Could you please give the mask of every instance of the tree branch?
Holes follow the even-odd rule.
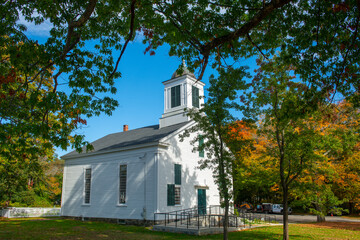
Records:
[[[97,1],[98,0],[89,0],[89,5],[88,3],[87,7],[84,12],[79,19],[79,20],[68,23],[68,31],[66,39],[66,43],[62,52],[59,57],[63,60],[66,58],[66,54],[73,49],[80,40],[81,37],[80,34],[75,32],[74,29],[77,28],[81,27],[89,20],[92,13],[94,12]],[[55,64],[55,62],[50,60],[48,65],[47,66],[42,68],[32,79],[32,81],[36,79],[41,73]],[[75,40],[74,42],[74,38],[75,36]]]
[[[134,32],[135,13],[135,8],[136,0],[132,0],[131,5],[131,10],[130,8],[131,13],[130,28],[128,36],[120,54],[120,55],[116,63],[115,67],[113,71],[110,75],[109,78],[112,78],[115,73],[116,72],[120,61],[130,40],[133,38]]]
[[[79,34],[73,31],[75,30],[73,29],[81,27],[90,19],[90,17],[94,11],[96,6],[97,0],[89,0],[89,3],[86,8],[84,12],[80,17],[79,20],[68,23],[68,31],[66,40],[66,44],[63,50],[61,58],[65,58],[66,54],[80,41],[80,34]],[[74,35],[75,37],[75,41],[73,41]]]
[[[270,60],[268,58],[262,51],[258,46],[258,45],[255,44],[252,40],[249,33],[246,34],[246,35],[251,44],[258,49],[258,50],[262,55],[265,59]]]
[[[201,68],[201,72],[197,80],[200,81],[201,81],[202,78],[204,74],[206,67],[208,63],[209,56],[207,55],[206,57],[205,55],[203,59],[204,61]]]
[[[260,9],[262,10],[240,28],[226,35],[220,37],[214,38],[214,39],[203,46],[200,52],[204,55],[209,54],[211,50],[220,45],[226,42],[230,42],[237,39],[242,36],[247,36],[245,35],[249,33],[249,31],[255,27],[276,9],[280,8],[287,4],[291,2],[291,0],[274,0],[269,3],[264,5],[264,8]]]
[[[202,46],[201,42],[197,40],[197,39],[192,36],[191,36],[190,32],[185,29],[181,29],[181,26],[177,23],[178,21],[181,25],[182,24],[180,20],[177,18],[175,18],[175,21],[173,17],[167,14],[166,13],[166,12],[160,9],[156,8],[153,8],[160,13],[164,14],[178,30],[181,33],[188,36],[188,40],[187,41],[194,47],[198,50],[200,51],[200,49]]]

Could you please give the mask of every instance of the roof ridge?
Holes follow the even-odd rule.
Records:
[[[106,135],[96,140],[91,142],[94,148],[93,153],[98,153],[104,150],[111,149],[119,149],[125,148],[130,146],[141,145],[141,144],[158,142],[165,137],[170,134],[171,134],[187,124],[189,123],[187,122],[180,123],[160,128],[158,124],[156,125],[152,125],[123,132],[119,132]],[[75,158],[80,155],[86,153],[83,147],[83,152],[79,154],[75,151],[69,153],[62,156],[62,158]]]

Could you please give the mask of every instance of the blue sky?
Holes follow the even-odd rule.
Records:
[[[92,142],[108,134],[122,131],[125,124],[129,125],[129,130],[139,128],[146,126],[158,124],[164,109],[163,85],[163,81],[169,80],[181,63],[181,59],[174,57],[168,55],[169,46],[163,46],[156,50],[156,54],[152,56],[144,53],[146,46],[142,44],[140,40],[137,40],[129,44],[123,56],[118,68],[121,73],[121,78],[117,79],[115,84],[117,91],[116,95],[108,94],[119,102],[118,108],[109,116],[102,114],[97,117],[87,118],[87,125],[75,131],[76,133],[85,135],[87,141]],[[28,29],[27,34],[29,38],[37,40],[41,43],[45,42],[47,38],[49,26],[41,26],[39,27],[27,24]],[[203,78],[203,82],[207,85],[210,74],[215,73],[209,66]],[[67,151],[57,148],[56,153],[61,156],[73,150],[69,148]],[[118,57],[118,53],[114,53],[114,59]],[[63,75],[61,77],[64,81],[67,77]],[[59,90],[66,90],[66,86]]]
[[[117,70],[121,72],[122,77],[116,80],[117,93],[111,96],[119,102],[119,106],[110,117],[104,114],[97,117],[93,117],[87,120],[87,125],[75,131],[76,133],[85,135],[87,141],[92,142],[108,134],[122,131],[125,124],[129,125],[129,130],[151,125],[158,124],[164,109],[163,85],[162,82],[168,80],[181,63],[181,59],[174,57],[168,55],[169,46],[163,46],[157,49],[154,57],[148,54],[144,55],[144,51],[146,46],[142,44],[140,38],[129,44]],[[41,43],[45,42],[49,34],[51,24],[46,22],[38,26],[28,23],[21,19],[20,20],[23,24],[27,26],[27,37],[37,40]],[[208,65],[202,80],[205,84],[205,90],[208,85],[208,79],[211,74],[217,73]],[[56,149],[56,153],[61,156],[73,150],[69,148],[67,151]],[[115,52],[114,56],[115,60],[118,56]],[[205,92],[205,102],[206,100],[206,90]],[[66,79],[66,76],[61,77]]]
[[[122,77],[116,80],[117,93],[111,96],[119,102],[119,106],[113,113],[111,117],[103,114],[98,117],[93,117],[87,120],[87,126],[76,131],[75,133],[84,134],[87,140],[91,142],[108,134],[122,131],[124,123],[129,126],[129,130],[151,125],[158,124],[164,109],[163,82],[169,79],[176,70],[181,62],[181,59],[168,56],[168,47],[165,46],[157,50],[155,56],[144,55],[145,46],[139,42],[129,44],[121,61],[118,69],[121,73]],[[207,85],[211,69],[209,67],[203,80]],[[71,150],[63,151],[59,149],[55,152],[60,156]]]

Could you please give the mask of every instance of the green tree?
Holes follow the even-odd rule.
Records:
[[[111,99],[94,94],[101,92],[115,93],[114,80],[121,75],[116,70],[128,44],[137,33],[142,33],[149,45],[146,50],[153,54],[153,50],[167,42],[171,48],[169,54],[179,56],[187,60],[193,69],[199,68],[200,80],[208,63],[213,63],[213,67],[227,66],[228,61],[251,57],[260,53],[269,57],[278,49],[282,50],[281,58],[287,62],[291,62],[295,67],[296,74],[314,84],[314,91],[321,90],[325,95],[331,93],[335,89],[345,95],[355,98],[358,87],[359,39],[359,3],[354,0],[345,2],[299,1],[282,0],[262,1],[197,1],[185,0],[165,2],[159,1],[150,2],[142,0],[116,1],[78,0],[69,2],[31,2],[21,1],[5,1],[1,6],[3,28],[0,30],[1,46],[5,46],[9,36],[11,41],[16,43],[22,41],[25,46],[21,48],[11,48],[8,52],[15,69],[22,67],[19,71],[27,73],[30,81],[42,74],[48,74],[51,67],[56,66],[57,71],[52,72],[55,92],[59,91],[59,84],[67,84],[73,90],[71,94],[58,93],[73,103],[83,102],[82,114],[89,116],[103,112],[110,113],[116,103]],[[48,21],[52,24],[50,36],[43,45],[25,37],[25,27],[17,22],[21,15],[29,22],[38,24]],[[99,41],[94,50],[87,48],[94,40]],[[59,77],[65,74],[69,77],[65,82],[61,82]],[[117,51],[118,57],[115,62],[112,56],[113,50]]]
[[[62,186],[63,180],[63,176],[64,160],[59,159],[55,159],[55,160],[50,162],[48,161],[44,162],[44,184],[47,197],[52,204],[55,205],[60,205],[61,203]]]
[[[184,57],[192,70],[199,69],[199,80],[203,75],[204,71],[209,64],[216,68],[232,65],[232,60],[238,63],[232,66],[243,66],[242,59],[260,54],[267,58],[271,58],[275,52],[281,50],[280,58],[283,63],[293,65],[295,73],[310,85],[306,99],[311,102],[321,98],[332,97],[338,92],[359,104],[359,68],[360,56],[359,52],[360,40],[360,2],[355,0],[345,1],[333,1],[303,0],[292,1],[286,0],[252,1],[243,0],[231,1],[224,0],[216,1],[202,1],[180,0],[181,1],[157,2],[153,5],[154,11],[154,17],[162,24],[156,24],[151,20],[144,24],[151,34],[145,34],[145,41],[149,43],[149,49],[155,49],[164,43],[169,43],[171,47],[169,54]]]
[[[307,120],[316,122],[316,130],[320,136],[317,151],[321,157],[312,163],[311,169],[307,170],[301,175],[296,187],[295,195],[298,202],[307,207],[318,216],[318,221],[325,221],[325,215],[331,212],[334,214],[340,214],[344,210],[338,206],[346,202],[356,202],[359,196],[358,191],[359,168],[358,151],[359,133],[358,135],[359,119],[359,114],[349,102],[343,101],[339,103],[320,107],[317,118]]]
[[[263,136],[259,136],[257,133],[257,125],[261,126],[261,120],[255,124],[245,123],[241,121],[237,121],[229,125],[229,130],[227,144],[235,154],[236,159],[234,163],[233,175],[234,187],[234,200],[237,205],[240,205],[245,202],[250,203],[254,206],[259,203],[264,202],[272,202],[277,200],[278,191],[279,185],[278,176],[274,159],[266,154],[267,146],[270,142]]]
[[[6,109],[0,112],[0,123],[9,131],[25,132],[33,139],[40,137],[52,144],[66,148],[69,143],[78,149],[85,143],[82,136],[69,137],[71,133],[58,126],[49,127],[46,119],[57,111],[63,112],[59,117],[64,123],[78,125],[82,116],[90,117],[104,112],[110,114],[117,104],[114,100],[108,97],[105,93],[115,93],[114,80],[121,75],[116,71],[127,45],[134,37],[139,29],[143,34],[145,40],[149,45],[146,50],[153,54],[156,48],[166,43],[170,45],[170,55],[179,56],[186,60],[191,69],[199,69],[199,80],[203,75],[206,68],[210,63],[215,68],[223,68],[229,66],[229,61],[235,61],[234,68],[243,66],[242,59],[260,54],[268,58],[274,55],[274,51],[281,50],[280,59],[284,63],[293,65],[295,74],[308,83],[309,87],[306,91],[292,88],[304,96],[302,102],[297,102],[298,109],[316,108],[318,102],[327,97],[332,97],[339,93],[351,100],[359,106],[359,52],[360,40],[359,35],[360,5],[359,1],[302,1],[279,0],[257,1],[193,1],[189,0],[169,1],[150,1],[140,0],[118,1],[77,0],[64,2],[19,0],[21,1],[4,1],[0,6],[1,17],[0,40],[1,54],[0,71],[3,79],[13,78],[12,68],[17,76],[25,76],[21,87],[15,88],[18,96],[25,91],[27,85],[39,78],[53,79],[52,87],[46,97],[46,101],[26,101],[29,107],[40,111],[29,111],[30,116],[19,124],[7,125],[19,117],[6,114]],[[49,37],[43,45],[26,37],[24,27],[18,21],[21,15],[30,22],[39,24],[47,20],[53,25]],[[12,135],[5,131],[0,137],[2,150],[9,146],[8,138]],[[71,89],[70,94],[61,90],[61,84],[67,84]],[[4,98],[3,104],[10,105],[12,98]],[[117,51],[117,60],[112,59],[112,49]],[[87,47],[97,41],[93,50]],[[60,76],[66,76],[66,80],[62,82]],[[23,43],[22,48],[17,45]]]
[[[0,146],[2,150],[16,144],[18,148],[24,145],[23,135],[28,139],[42,138],[47,143],[65,149],[70,145],[79,150],[86,143],[82,135],[72,135],[73,130],[87,123],[83,118],[98,115],[103,112],[110,115],[118,103],[103,93],[115,93],[114,80],[120,76],[112,65],[113,61],[110,48],[120,49],[122,37],[129,27],[123,28],[118,25],[127,25],[127,19],[130,23],[130,18],[127,14],[122,17],[120,9],[124,9],[116,3],[109,3],[94,1],[48,2],[6,1],[0,5],[1,11],[2,27],[0,31],[0,47],[1,53],[0,70],[0,137],[1,141]],[[51,22],[52,26],[49,37],[45,43],[41,44],[25,35],[25,27],[18,22],[21,15],[28,21],[39,24],[46,20]],[[95,44],[94,50],[90,51],[84,46],[94,39],[99,39],[99,44]],[[103,31],[110,21],[112,24],[108,31]],[[67,85],[71,91],[66,91],[61,85]],[[60,78],[64,74],[66,79]],[[125,5],[129,8],[133,5]],[[12,138],[17,140],[11,142]],[[97,9],[95,14],[95,5]]]
[[[269,61],[265,61],[259,60],[259,68],[252,82],[252,91],[248,95],[248,101],[253,105],[249,114],[254,114],[254,117],[264,115],[263,124],[259,130],[259,134],[263,135],[271,142],[267,146],[266,154],[275,160],[279,175],[279,184],[282,194],[282,202],[284,207],[283,218],[283,239],[289,239],[288,226],[288,202],[289,192],[293,183],[299,176],[303,170],[308,168],[309,164],[319,156],[315,152],[318,137],[315,131],[315,126],[306,121],[311,115],[313,111],[306,108],[305,100],[305,94],[307,90],[306,86],[300,82],[295,82],[290,74],[292,69],[283,65],[275,58]]]
[[[1,200],[6,200],[7,204],[11,201],[15,193],[25,191],[29,185],[28,181],[34,182],[39,180],[43,173],[43,167],[40,161],[45,157],[49,162],[53,157],[54,151],[53,146],[60,146],[66,148],[71,142],[74,147],[80,148],[85,142],[83,137],[72,133],[79,125],[86,124],[85,120],[81,118],[81,113],[83,108],[82,103],[73,104],[69,99],[64,99],[62,94],[56,93],[54,86],[54,80],[51,75],[53,68],[49,68],[50,73],[40,75],[30,81],[29,78],[32,74],[26,70],[26,66],[16,63],[16,60],[11,59],[11,50],[27,47],[23,42],[14,42],[8,37],[3,37],[7,41],[6,45],[1,47],[1,61],[0,68],[3,70],[0,76],[0,166],[1,175],[0,184]],[[16,69],[14,65],[19,66]]]
[[[333,166],[323,159],[322,160],[314,161],[312,165],[309,168],[309,170],[304,170],[303,174],[301,175],[293,185],[293,190],[291,194],[295,200],[293,204],[301,207],[309,209],[311,213],[316,214],[317,218],[317,222],[325,222],[325,217],[331,210],[334,215],[340,215],[342,208],[333,208],[345,202],[344,200],[340,200],[335,194],[332,188],[332,183],[337,175],[332,168]]]
[[[359,156],[360,152],[359,143],[359,122],[360,118],[359,111],[355,105],[347,101],[342,101],[327,107],[322,121],[322,132],[327,143],[326,147],[327,151],[326,157],[332,169],[332,177],[330,182],[332,185],[332,190],[339,199],[348,203],[350,213],[354,210],[359,210],[360,196],[360,160]]]
[[[232,183],[234,155],[226,145],[226,140],[228,133],[228,124],[234,120],[229,110],[237,106],[233,102],[237,95],[236,90],[243,90],[246,86],[245,82],[240,80],[247,76],[245,69],[238,70],[228,69],[228,71],[220,70],[220,74],[219,78],[210,77],[209,97],[202,108],[189,109],[188,113],[195,122],[193,126],[185,131],[181,138],[190,137],[190,133],[194,133],[198,134],[192,141],[195,147],[194,150],[206,152],[204,159],[199,161],[199,169],[208,168],[212,169],[215,182],[218,186],[220,196],[223,201],[222,204],[225,209],[224,230],[224,239],[228,239],[228,221],[230,201],[232,200]],[[204,142],[200,145],[195,143],[199,142],[199,138]]]
[[[34,205],[36,197],[42,197],[46,199],[46,197],[41,186],[43,183],[44,178],[44,174],[43,161],[52,161],[51,157],[53,156],[53,149],[48,154],[49,158],[45,157],[43,159],[39,159],[37,154],[32,155],[32,156],[24,154],[24,155],[21,159],[13,158],[6,158],[0,157],[0,201],[1,205],[8,206],[12,204],[12,202],[24,203],[25,206]],[[48,200],[44,200],[46,202],[49,204]]]
[[[56,205],[60,205],[61,201],[63,166],[63,160],[57,159],[52,159],[48,157],[43,157],[39,159],[35,159],[37,155],[35,155],[33,159],[25,159],[12,161],[0,159],[2,164],[0,164],[0,206],[13,206],[46,207],[50,207]],[[52,151],[49,155],[51,157],[54,155]]]

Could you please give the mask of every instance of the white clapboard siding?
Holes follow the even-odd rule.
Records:
[[[197,168],[200,157],[198,152],[192,152],[193,147],[189,142],[195,135],[180,142],[177,132],[162,139],[170,147],[153,147],[102,154],[90,155],[74,159],[65,160],[64,181],[62,203],[62,215],[82,217],[150,220],[154,219],[154,212],[166,212],[189,208],[197,206],[197,188],[206,188],[207,206],[219,204],[219,195],[210,170],[201,170]],[[181,205],[167,206],[167,184],[174,184],[174,164],[182,165],[181,182]],[[118,204],[119,184],[119,164],[127,164],[126,204]],[[92,168],[90,205],[84,204],[84,168]]]
[[[153,204],[150,200],[154,198],[154,187],[152,183],[154,180],[153,171],[154,165],[153,161],[155,154],[154,149],[147,149],[143,150],[135,150],[101,155],[89,156],[72,160],[67,160],[65,164],[64,179],[64,185],[62,203],[62,216],[75,216],[105,218],[134,219],[143,219],[143,209],[154,208]],[[126,204],[118,204],[119,184],[119,168],[120,164],[127,164],[127,169]],[[83,204],[84,200],[83,196],[84,188],[84,168],[92,168],[91,188],[90,205]],[[145,197],[149,197],[148,201]]]

